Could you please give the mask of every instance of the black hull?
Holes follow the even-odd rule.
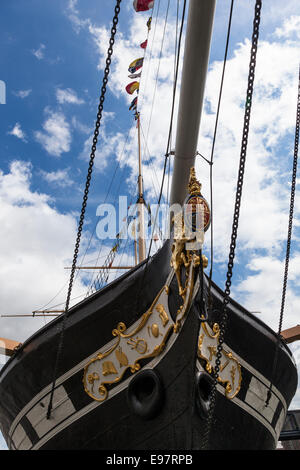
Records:
[[[149,262],[146,269],[145,262],[110,285],[72,308],[67,319],[61,358],[58,371],[51,418],[46,418],[56,353],[60,336],[62,318],[58,317],[26,341],[0,372],[0,420],[2,432],[10,449],[105,449],[124,450],[128,449],[185,450],[200,449],[205,428],[207,403],[205,397],[205,391],[210,382],[206,369],[206,361],[197,355],[200,324],[197,291],[179,332],[167,339],[165,347],[159,355],[141,361],[141,370],[134,373],[127,369],[121,381],[108,386],[108,398],[102,402],[96,401],[87,394],[83,385],[83,371],[86,364],[102,348],[113,340],[112,331],[120,322],[124,322],[127,328],[134,324],[149,307],[166,281],[170,271],[170,245],[167,241],[164,246]],[[284,343],[280,344],[278,363],[269,406],[264,405],[269,387],[276,342],[275,332],[232,300],[225,340],[225,345],[237,359],[240,365],[242,380],[237,394],[232,399],[226,396],[224,383],[218,383],[213,423],[208,445],[208,449],[274,449],[289,406],[297,387],[297,371],[290,352]],[[223,292],[213,284],[213,317],[208,320],[208,324],[219,323]],[[169,310],[173,318],[181,303],[174,277],[170,285]]]

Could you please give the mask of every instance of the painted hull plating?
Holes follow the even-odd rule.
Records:
[[[159,353],[139,362],[140,369],[133,372],[128,367],[120,380],[107,386],[107,397],[101,401],[94,400],[85,390],[83,382],[84,368],[97,354],[116,342],[112,332],[122,321],[130,330],[149,308],[169,277],[168,309],[174,323],[181,303],[175,276],[170,276],[170,245],[167,241],[164,246],[147,264],[143,263],[108,286],[72,308],[67,319],[62,354],[56,381],[51,418],[46,417],[62,318],[58,317],[26,341],[0,372],[0,416],[1,430],[10,449],[30,450],[39,449],[118,449],[195,450],[201,448],[206,422],[210,377],[207,372],[210,359],[199,348],[201,325],[199,307],[199,284],[195,286],[193,299],[180,328],[176,334],[170,333]],[[228,352],[231,363],[232,384],[237,392],[231,396],[226,391],[227,382],[218,382],[216,406],[208,444],[208,449],[274,449],[289,406],[297,387],[297,371],[290,351],[284,343],[280,344],[277,369],[268,406],[266,404],[277,337],[273,331],[232,300],[229,306],[229,318],[224,347]],[[212,289],[213,305],[212,314],[207,323],[212,329],[215,323],[219,323],[223,292],[213,284]],[[240,380],[232,373],[238,366]],[[207,284],[205,279],[204,290],[207,296]]]

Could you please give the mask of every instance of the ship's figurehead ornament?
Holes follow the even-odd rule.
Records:
[[[196,177],[195,169],[193,166],[190,171],[190,177],[188,185],[188,190],[189,194],[185,200],[184,205],[184,224],[186,237],[190,238],[192,241],[186,244],[186,250],[201,250],[204,242],[204,234],[208,229],[210,225],[211,217],[209,205],[201,193],[201,184]]]
[[[210,209],[208,204],[201,194],[201,185],[197,179],[193,166],[190,171],[190,177],[188,187],[188,195],[184,202],[183,210],[176,213],[173,220],[174,224],[174,241],[172,247],[172,252],[170,264],[174,270],[177,279],[179,294],[184,300],[187,289],[187,284],[183,287],[181,273],[183,265],[188,271],[193,259],[193,267],[200,266],[200,256],[202,256],[203,268],[207,267],[208,263],[207,257],[201,254],[200,255],[204,241],[204,234],[210,226]]]

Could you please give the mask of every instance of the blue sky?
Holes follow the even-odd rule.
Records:
[[[113,0],[13,0],[0,3],[0,79],[6,83],[6,104],[0,104],[0,190],[3,261],[0,270],[0,280],[3,287],[1,313],[29,313],[35,309],[64,302],[68,275],[64,269],[71,261],[90,150],[90,140],[97,111],[103,65],[108,45],[108,32],[113,14]],[[299,59],[300,27],[299,6],[295,0],[263,2],[254,99],[246,175],[233,286],[233,295],[251,311],[262,311],[261,318],[277,330],[283,270],[295,122]],[[107,254],[111,243],[105,242],[99,255],[100,241],[94,236],[88,245],[97,222],[96,209],[102,201],[114,203],[119,192],[133,201],[136,197],[137,161],[136,129],[132,113],[127,109],[133,97],[126,94],[125,87],[130,81],[127,70],[130,62],[144,54],[139,44],[146,39],[148,13],[134,13],[131,0],[123,0],[104,112],[82,243],[82,255],[89,245],[85,263]],[[254,2],[236,2],[234,13],[215,154],[214,174],[215,180],[215,260],[214,279],[222,288],[225,279],[246,85]],[[142,143],[145,168],[144,180],[147,201],[154,204],[161,176],[168,129],[173,76],[177,2],[171,1],[165,35],[164,22],[169,0],[156,0],[152,27],[146,52],[139,97],[143,134]],[[217,4],[209,70],[199,140],[199,152],[209,157],[210,153],[230,5],[229,0],[219,0]],[[299,323],[300,292],[299,199],[296,195],[294,236],[284,329]],[[23,341],[47,320],[31,319],[21,321],[0,318],[0,336]],[[196,167],[205,194],[209,194],[208,166],[198,158]],[[77,277],[73,292],[75,298],[86,292],[91,274]],[[121,260],[132,262],[132,251]],[[299,364],[299,348],[294,346],[296,359]],[[298,394],[294,406],[300,407]]]

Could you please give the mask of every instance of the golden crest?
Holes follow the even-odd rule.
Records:
[[[197,180],[196,175],[195,169],[193,166],[190,170],[190,176],[188,186],[188,191],[190,194],[191,195],[201,195],[201,187],[202,187],[201,183]]]

